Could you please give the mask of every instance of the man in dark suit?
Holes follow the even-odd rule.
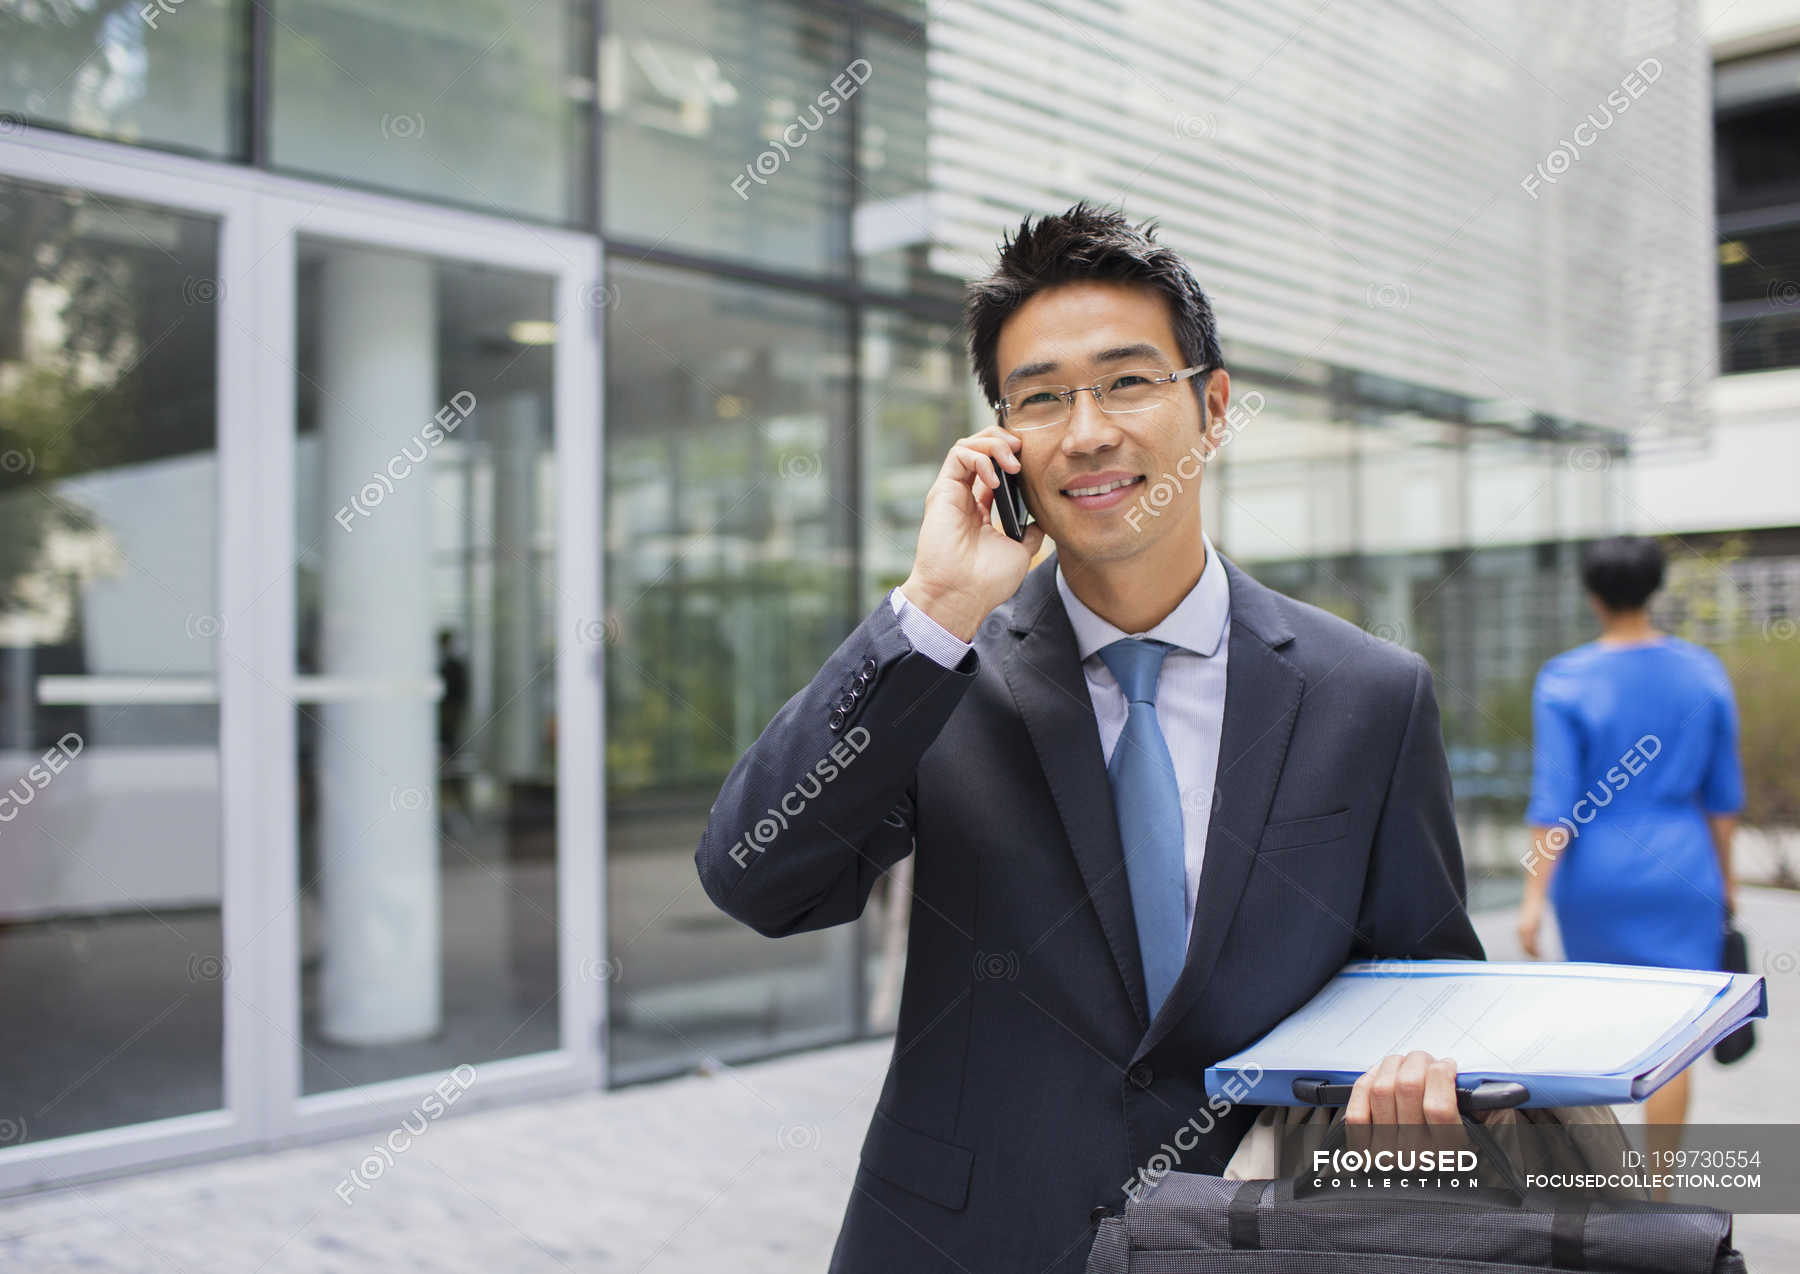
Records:
[[[1204,1068],[1262,1036],[1354,958],[1483,957],[1466,912],[1464,875],[1431,673],[1421,657],[1261,585],[1212,548],[1200,525],[1199,473],[1234,426],[1211,306],[1181,259],[1121,216],[1082,206],[1020,226],[990,277],[972,286],[967,309],[972,361],[998,423],[954,444],[927,496],[913,569],[774,718],[724,782],[695,858],[707,894],[726,912],[770,937],[854,921],[879,875],[910,852],[916,854],[907,966],[893,1057],[865,1143],[832,1269],[989,1274],[1081,1270],[1097,1218],[1115,1209],[1164,1145],[1178,1146],[1182,1170],[1220,1173],[1257,1111],[1207,1097]],[[1454,1059],[1392,1056],[1357,1081],[1347,1118],[1359,1124],[1455,1123]],[[1019,475],[1034,522],[1016,543],[990,521],[999,467]],[[1057,553],[1029,569],[1046,533]]]

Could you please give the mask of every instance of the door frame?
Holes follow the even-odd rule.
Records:
[[[214,162],[29,128],[0,141],[0,175],[215,219],[219,226],[216,588],[222,617],[215,678],[220,700],[221,930],[228,961],[223,978],[223,1104],[216,1110],[0,1149],[0,1194],[69,1183],[178,1160],[307,1141],[390,1125],[413,1109],[441,1076],[435,1072],[308,1097],[301,1094],[297,892],[296,716],[294,558],[296,239],[301,235],[536,273],[553,279],[557,332],[552,429],[556,448],[557,903],[560,1048],[484,1065],[451,1114],[533,1097],[598,1088],[605,1084],[604,710],[601,653],[581,635],[603,631],[601,322],[602,254],[597,237]]]

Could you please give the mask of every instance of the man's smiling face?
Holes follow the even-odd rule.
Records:
[[[1022,433],[1021,477],[1033,513],[1066,560],[1099,562],[1133,557],[1176,535],[1199,551],[1199,475],[1193,453],[1202,446],[1201,407],[1193,386],[1206,382],[1210,424],[1222,427],[1229,376],[1220,370],[1172,385],[1155,408],[1132,414],[1102,413],[1091,392],[1077,394],[1065,425]],[[1054,286],[1035,295],[1004,322],[996,347],[996,366],[1004,395],[1038,384],[1082,386],[1119,371],[1152,368],[1165,375],[1187,365],[1177,344],[1166,299],[1152,287],[1127,283],[1079,282]],[[1178,488],[1173,499],[1158,507],[1146,495],[1159,480]]]

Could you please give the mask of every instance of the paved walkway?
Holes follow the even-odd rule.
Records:
[[[610,1093],[597,1093],[451,1118],[434,1125],[347,1206],[335,1192],[377,1138],[370,1136],[170,1170],[0,1204],[0,1270],[94,1274],[365,1274],[371,1271],[506,1274],[606,1271],[682,1274],[727,1268],[747,1274],[789,1274],[825,1268],[867,1120],[880,1087],[889,1047],[876,1041]],[[1780,1015],[1800,980],[1800,895],[1753,889],[1744,904],[1755,952],[1766,968],[1775,1014],[1752,1057],[1728,1071],[1704,1059],[1696,1080],[1696,1121],[1800,1121],[1800,1101],[1791,1080],[1800,1051],[1800,1020]],[[1755,1274],[1800,1274],[1800,1215],[1739,1217],[1738,1242]],[[1492,959],[1514,956],[1510,912],[1488,912],[1477,918]],[[1777,1105],[1761,1105],[1756,1093],[1779,1094]]]

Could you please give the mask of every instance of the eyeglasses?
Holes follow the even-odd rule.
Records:
[[[1117,371],[1088,386],[1031,385],[1004,396],[998,405],[1002,426],[1015,433],[1056,427],[1068,421],[1075,395],[1092,391],[1100,411],[1110,414],[1132,414],[1150,410],[1169,400],[1172,385],[1215,369],[1216,365],[1208,363],[1167,372],[1154,368]]]

